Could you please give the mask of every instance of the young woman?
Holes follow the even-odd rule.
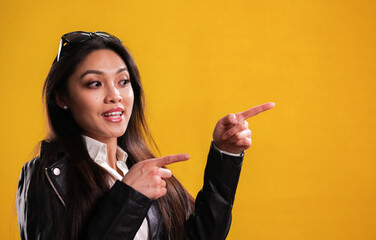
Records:
[[[208,157],[203,187],[195,200],[165,166],[172,163],[189,159],[188,154],[179,154],[155,158],[147,145],[148,140],[152,142],[144,116],[143,92],[137,67],[133,59],[117,37],[104,32],[72,32],[62,36],[58,55],[53,63],[44,85],[44,95],[50,129],[49,137],[41,143],[40,156],[25,164],[21,172],[17,194],[17,210],[21,239],[222,239],[226,238],[231,222],[231,212],[241,167],[244,151],[251,146],[251,134],[246,119],[273,107],[274,103],[267,103],[237,114],[230,114],[219,120],[213,132],[213,140]]]

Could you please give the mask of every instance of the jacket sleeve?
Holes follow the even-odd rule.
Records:
[[[104,196],[101,200],[99,205],[89,222],[87,230],[87,239],[94,240],[108,240],[129,239],[133,239],[147,214],[147,213],[153,202],[153,201],[124,183],[117,180],[114,185]]]
[[[34,239],[41,240],[66,239],[64,236],[65,232],[64,222],[65,208],[57,196],[51,184],[57,187],[57,182],[51,178],[51,183],[47,181],[36,189],[36,182],[39,164],[39,158],[25,164],[21,171],[17,192],[16,202],[19,228],[21,239],[26,240]],[[88,240],[92,240],[133,239],[148,211],[153,201],[120,181],[116,181],[113,187],[103,196],[85,228],[83,237]]]
[[[228,233],[230,227],[232,214],[232,209],[242,164],[243,156],[236,157],[224,154],[214,149],[213,145],[212,145],[209,152],[204,178],[204,185],[202,189],[197,195],[195,203],[195,211],[189,218],[187,222],[187,234],[189,239],[211,240],[210,239],[216,240],[225,239]]]

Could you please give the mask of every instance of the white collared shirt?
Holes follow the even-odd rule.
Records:
[[[107,145],[94,139],[87,136],[83,136],[84,141],[85,141],[88,152],[90,156],[98,165],[102,167],[106,170],[116,179],[121,181],[123,177],[114,169],[108,164],[107,159]],[[118,146],[116,154],[117,159],[116,165],[122,172],[124,176],[129,170],[126,164],[126,161],[129,155],[125,151]],[[148,226],[147,219],[145,218],[134,238],[134,240],[145,240],[149,239],[149,231]],[[112,186],[116,182],[111,177],[109,180]]]

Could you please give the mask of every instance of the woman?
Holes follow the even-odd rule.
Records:
[[[40,156],[25,164],[22,170],[17,191],[17,210],[21,239],[224,239],[227,235],[231,220],[231,211],[243,157],[243,151],[249,148],[251,144],[250,132],[246,119],[273,107],[274,103],[268,103],[237,114],[230,114],[218,121],[213,134],[213,141],[209,154],[205,173],[204,186],[195,201],[174,176],[163,166],[179,161],[184,161],[190,157],[186,154],[178,154],[155,159],[147,144],[147,140],[152,140],[148,130],[144,115],[143,92],[137,67],[133,59],[119,39],[110,34],[102,32],[72,32],[62,36],[58,54],[51,68],[44,85],[44,95],[50,129],[48,140],[42,141]]]

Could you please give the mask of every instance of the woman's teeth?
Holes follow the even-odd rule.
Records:
[[[105,113],[101,115],[105,117],[110,117],[114,118],[119,116],[124,112],[119,111],[117,112]]]

